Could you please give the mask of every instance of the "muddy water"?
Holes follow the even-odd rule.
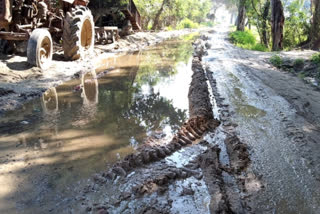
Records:
[[[191,75],[191,61],[192,51],[191,40],[180,40],[167,42],[144,51],[110,58],[104,60],[89,72],[85,74],[79,74],[77,78],[49,90],[39,99],[34,100],[24,106],[21,110],[7,113],[0,121],[0,213],[13,213],[17,212],[36,213],[48,208],[57,206],[75,195],[72,191],[75,186],[89,178],[93,173],[103,170],[127,154],[135,151],[137,145],[142,144],[150,136],[155,136],[171,138],[173,134],[187,118],[188,112],[188,103],[187,96]]]
[[[252,74],[259,72],[254,70],[249,70],[248,65],[255,62],[246,60],[250,57],[245,51],[233,47],[229,42],[224,39],[227,37],[226,29],[222,29],[212,36],[211,41],[212,46],[208,56],[203,60],[207,61],[213,76],[216,79],[219,92],[227,104],[229,104],[232,111],[232,122],[238,124],[237,131],[242,141],[250,146],[251,150],[250,152],[252,164],[248,171],[253,173],[260,177],[263,182],[264,190],[257,185],[247,183],[248,194],[258,195],[252,199],[252,207],[255,213],[320,213],[320,200],[319,183],[313,176],[310,169],[300,151],[301,143],[294,141],[298,138],[303,139],[304,134],[300,130],[308,124],[305,119],[297,115],[295,109],[282,97],[278,95],[275,91]],[[292,129],[288,136],[288,129]]]

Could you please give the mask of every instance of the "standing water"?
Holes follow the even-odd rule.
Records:
[[[169,138],[188,117],[188,102],[187,95],[192,72],[191,67],[192,48],[191,39],[172,40],[144,51],[105,59],[95,69],[57,87],[47,90],[42,97],[24,105],[20,111],[8,112],[0,121],[0,213],[14,213],[18,212],[35,213],[57,206],[69,197],[73,197],[72,188],[89,178],[96,172],[104,170],[119,159],[132,152],[150,136],[159,136]]]

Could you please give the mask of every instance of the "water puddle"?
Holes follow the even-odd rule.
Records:
[[[135,151],[137,145],[142,144],[149,137],[171,138],[173,134],[188,117],[188,101],[187,96],[192,73],[191,68],[192,47],[191,41],[177,40],[172,40],[144,51],[115,57],[104,60],[93,70],[59,86],[48,90],[41,98],[24,105],[20,112],[16,111],[7,113],[0,121],[0,183],[2,187],[0,191],[0,213],[7,213],[16,212],[17,208],[26,212],[38,212],[47,206],[57,204],[66,195],[71,195],[72,185],[90,177],[94,173],[105,169],[110,165],[127,154]]]

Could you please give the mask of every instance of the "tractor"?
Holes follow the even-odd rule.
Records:
[[[77,60],[93,52],[95,35],[95,28],[92,14],[88,7],[89,0],[0,0],[0,40],[9,42],[7,44],[14,46],[18,42],[27,41],[27,59],[30,64],[45,69],[49,68],[52,60],[53,50],[53,40],[58,43],[62,41],[62,46],[64,53],[64,57],[68,60]]]

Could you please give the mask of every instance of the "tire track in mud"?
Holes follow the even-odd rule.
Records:
[[[297,125],[297,120],[300,121],[300,124],[308,124],[306,126],[310,127],[310,130],[316,132],[320,135],[320,132],[318,124],[310,123],[313,122],[310,118],[305,118],[303,113],[301,113],[301,109],[297,106],[289,102],[287,98],[283,97],[287,101],[290,106],[290,108],[296,111],[297,116],[293,117],[287,113],[280,109],[275,109],[276,117],[281,121],[284,131],[285,135],[292,144],[293,150],[298,153],[301,153],[302,161],[303,166],[308,169],[308,173],[319,181],[320,181],[320,174],[313,168],[318,168],[319,170],[320,165],[315,157],[307,155],[312,151],[307,147],[317,145],[317,137],[311,135],[303,130],[303,125]],[[261,82],[262,85],[261,79],[257,76],[252,68],[243,64],[241,66],[246,69],[241,69],[242,72],[244,72],[245,76],[253,82]],[[266,89],[258,88],[259,93],[256,94],[264,99],[268,99],[269,97],[265,91]],[[310,103],[305,103],[304,108],[310,107]],[[267,89],[272,91],[274,90],[266,86]],[[309,167],[314,165],[319,165],[316,167]],[[299,97],[295,97],[294,99],[299,99]],[[296,95],[292,95],[293,97]],[[277,94],[276,92],[273,93]]]
[[[224,187],[224,191],[228,200],[228,209],[224,210],[224,213],[250,213],[251,208],[246,201],[247,195],[247,185],[252,179],[256,180],[257,178],[251,174],[247,174],[247,169],[250,164],[250,156],[247,145],[241,142],[237,135],[236,128],[238,125],[232,122],[231,118],[234,113],[229,110],[229,104],[225,103],[225,100],[220,94],[217,87],[217,83],[215,79],[212,71],[210,71],[210,67],[206,65],[206,74],[208,78],[211,89],[218,109],[219,117],[222,123],[222,131],[227,135],[223,142],[229,159],[230,166],[221,166],[226,173],[228,173],[228,176],[233,177],[233,181]],[[220,211],[218,212],[214,209],[214,213],[220,213]],[[231,189],[230,186],[234,186]]]
[[[311,186],[318,187],[316,172],[318,168],[316,158],[312,161],[309,154],[316,153],[309,150],[313,148],[317,151],[316,147],[315,149],[316,142],[313,134],[320,133],[315,131],[313,125],[301,117],[295,105],[288,101],[288,99],[282,95],[288,93],[279,91],[274,87],[267,78],[275,81],[277,79],[268,74],[269,70],[263,63],[256,67],[251,65],[260,60],[251,58],[245,50],[239,49],[232,46],[225,49],[224,53],[211,52],[206,60],[210,62],[207,70],[212,69],[213,73],[219,82],[219,88],[223,96],[228,99],[225,100],[227,104],[233,103],[230,107],[232,116],[232,121],[236,121],[239,125],[236,129],[236,134],[250,146],[251,159],[252,163],[247,170],[247,180],[251,179],[255,182],[260,182],[263,191],[259,191],[247,200],[252,208],[254,213],[286,213],[296,211],[303,213],[318,213],[319,199],[319,195]],[[244,105],[249,104],[265,110],[266,115],[255,118],[248,118],[236,109],[234,104]],[[241,92],[240,96],[232,90],[237,86]],[[214,38],[215,44],[221,42],[220,38]],[[228,42],[223,41],[221,46],[228,46]],[[244,177],[245,186],[250,186]],[[218,45],[214,45],[214,51]],[[234,78],[228,75],[231,73]],[[231,131],[235,128],[231,126]],[[212,58],[218,60],[209,60]],[[236,111],[234,115],[232,111]],[[310,147],[311,143],[314,147]],[[310,175],[316,178],[311,178]]]
[[[84,190],[80,191],[75,203],[81,208],[68,207],[71,210],[92,213],[161,213],[184,212],[182,206],[186,206],[186,202],[180,202],[190,200],[190,195],[193,198],[188,208],[190,213],[248,213],[250,209],[244,198],[248,177],[243,176],[250,163],[248,148],[236,135],[235,129],[237,125],[230,122],[231,113],[228,105],[223,103],[223,99],[218,92],[211,75],[209,75],[202,62],[202,56],[206,54],[206,49],[211,47],[203,40],[207,40],[209,36],[202,36],[194,44],[195,51],[192,66],[193,73],[188,95],[190,118],[181,128],[170,142],[157,143],[157,139],[149,139],[150,141],[138,148],[136,153],[128,155],[122,160],[113,165],[108,171],[95,174]],[[221,161],[221,150],[213,137],[221,131],[225,134],[226,138],[218,139],[223,141],[230,165]],[[214,118],[209,88],[212,89],[214,102],[218,104],[220,121]],[[179,153],[187,160],[180,167],[169,159]],[[205,198],[208,193],[210,198],[207,208],[203,207],[203,203],[207,203]],[[176,191],[182,188],[181,193]],[[208,82],[212,84],[210,88]]]
[[[286,113],[281,109],[277,108],[273,108],[273,112],[277,120],[281,121],[285,137],[292,143],[292,150],[297,153],[301,153],[302,161],[303,166],[308,169],[308,173],[319,181],[320,181],[320,175],[310,166],[317,164],[317,159],[313,158],[309,156],[310,150],[306,144],[311,144],[316,145],[317,141],[314,137],[310,136],[303,130],[303,126],[296,125],[298,120],[300,120],[302,124],[307,123],[314,131],[318,130],[318,133],[320,133],[317,126],[314,126],[314,124],[309,123],[310,119],[304,117],[299,113],[300,109],[295,106],[292,103],[288,102],[289,107],[293,110],[294,109],[299,116],[293,116],[290,114]],[[243,63],[239,65],[238,73],[244,78],[248,80],[248,85],[255,90],[254,92],[258,97],[262,98],[264,102],[270,102],[270,97],[266,91],[269,90],[269,93],[278,94],[271,88],[270,88],[262,82],[258,75],[255,74],[255,70],[249,66]],[[261,85],[264,85],[265,88],[262,88]],[[287,100],[284,96],[283,99]],[[303,117],[299,119],[299,117]]]

